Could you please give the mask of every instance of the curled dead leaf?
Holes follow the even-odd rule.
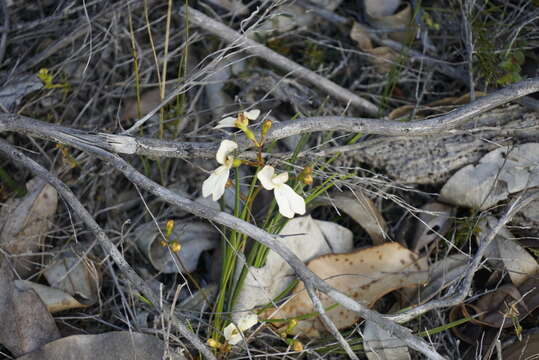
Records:
[[[160,232],[155,223],[152,222],[142,225],[136,235],[136,243],[142,251],[148,258],[154,268],[164,273],[192,272],[196,269],[200,256],[203,251],[210,250],[218,246],[219,235],[213,227],[205,223],[194,222],[176,223],[169,240],[174,241],[181,245],[180,251],[176,252],[172,251],[171,247],[162,244],[163,237],[162,236],[163,230]],[[159,225],[161,229],[165,229],[165,223],[161,222]]]

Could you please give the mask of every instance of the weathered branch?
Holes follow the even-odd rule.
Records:
[[[267,140],[272,141],[299,134],[320,131],[332,131],[336,130],[393,136],[411,136],[446,133],[454,132],[457,127],[469,121],[473,120],[475,116],[539,90],[539,76],[509,86],[480,98],[474,102],[463,106],[447,114],[426,120],[418,120],[407,122],[377,119],[340,117],[336,116],[305,118],[283,122],[274,125],[267,135]],[[119,153],[134,154],[157,157],[190,158],[214,158],[219,143],[208,143],[165,141],[154,139],[108,134],[97,134],[52,124],[42,122],[15,114],[0,114],[0,131],[14,131],[66,144],[72,144],[80,142],[96,146]],[[242,150],[252,146],[246,139],[232,138],[240,143]]]

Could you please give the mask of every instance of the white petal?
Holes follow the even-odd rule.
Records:
[[[238,323],[238,327],[243,331],[245,331],[257,324],[258,320],[258,319],[257,315],[253,313],[249,313],[244,317],[240,319]]]
[[[287,182],[289,177],[287,172],[285,172],[273,177],[272,181],[275,185],[279,185],[284,184]]]
[[[223,331],[225,339],[227,340],[229,344],[234,345],[235,345],[241,341],[242,339],[239,329],[237,328],[235,324],[231,323],[226,327],[225,327]]]
[[[238,144],[233,141],[224,139],[221,143],[217,152],[216,157],[217,162],[221,164],[224,164],[227,158],[228,154],[238,148]]]
[[[222,128],[235,127],[235,124],[236,118],[232,117],[226,117],[219,121],[218,125],[213,128],[215,129]]]
[[[279,212],[284,216],[288,218],[293,218],[295,213],[302,215],[305,214],[305,203],[304,199],[293,190],[290,186],[285,184],[277,186],[274,190],[274,194],[279,208]]]
[[[260,181],[262,185],[266,190],[270,190],[274,189],[275,185],[274,185],[272,180],[275,170],[272,166],[266,165],[264,168],[257,173],[257,177]]]
[[[228,180],[229,176],[229,168],[223,165],[213,171],[209,178],[204,181],[202,187],[202,193],[203,197],[208,197],[211,193],[213,201],[217,201],[224,193],[226,184]]]
[[[260,110],[256,109],[255,109],[245,112],[244,113],[247,118],[251,120],[253,120],[257,119],[260,114]]]

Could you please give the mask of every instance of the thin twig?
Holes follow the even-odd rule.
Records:
[[[257,42],[221,23],[188,6],[182,6],[181,11],[184,14],[188,13],[187,19],[194,25],[198,26],[208,32],[236,46],[240,47],[249,54],[259,57],[268,62],[284,70],[297,77],[305,80],[339,100],[347,104],[349,103],[353,106],[372,116],[377,116],[379,112],[378,106],[365,99],[306,68],[273,51],[265,46]]]

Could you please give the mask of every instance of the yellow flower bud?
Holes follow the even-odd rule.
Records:
[[[181,245],[181,244],[176,241],[173,241],[170,245],[171,250],[174,252],[178,252],[180,251],[182,246]]]
[[[261,132],[263,137],[265,137],[265,136],[272,126],[272,121],[268,119],[266,120],[265,120],[262,126],[262,128]]]
[[[160,243],[161,246],[164,247],[168,246],[168,244],[165,240],[161,240]]]
[[[168,220],[166,224],[165,233],[167,239],[170,238],[171,235],[174,228],[174,220],[170,219],[172,220]]]
[[[288,325],[286,331],[288,333],[289,333],[297,326],[298,322],[296,319],[291,319],[288,323]]]
[[[298,340],[294,340],[293,345],[293,347],[294,351],[298,352],[303,351],[304,348],[302,343]]]
[[[208,346],[210,346],[212,348],[217,349],[223,345],[218,341],[212,338],[209,338],[207,341]]]
[[[236,168],[242,165],[243,161],[241,159],[237,159],[235,157],[232,165],[232,167]]]
[[[306,166],[302,171],[299,176],[299,180],[305,184],[307,185],[311,185],[312,184],[314,180],[312,175],[313,169],[312,167],[308,166]]]

